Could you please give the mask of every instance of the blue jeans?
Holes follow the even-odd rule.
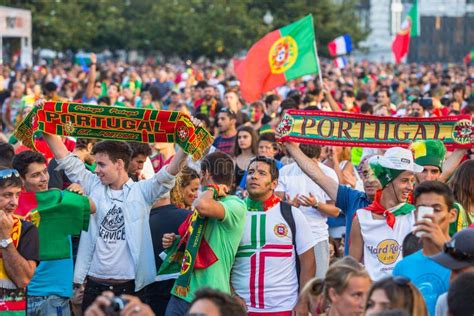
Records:
[[[167,306],[165,316],[184,316],[188,312],[190,305],[191,304],[173,295],[171,295],[171,298]]]
[[[45,315],[50,316],[69,316],[71,315],[69,303],[69,298],[62,297],[55,295],[49,296],[27,296],[27,316],[41,316]]]

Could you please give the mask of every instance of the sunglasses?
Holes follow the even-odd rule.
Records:
[[[20,177],[19,172],[15,169],[3,169],[5,170],[0,170],[0,179],[6,179],[12,177]]]
[[[473,260],[474,258],[474,254],[467,253],[455,248],[455,240],[452,240],[444,244],[444,252],[448,254],[455,259],[460,260]]]
[[[233,111],[227,108],[224,108],[219,111],[221,113],[226,113],[233,117],[237,116],[235,115],[237,114]]]

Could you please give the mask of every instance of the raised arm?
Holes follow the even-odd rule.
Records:
[[[93,95],[94,88],[96,79],[96,66],[97,58],[95,54],[93,53],[92,52],[90,56],[91,62],[89,69],[88,81],[85,94],[87,99],[89,100]]]
[[[194,205],[199,214],[206,217],[216,218],[220,220],[224,219],[225,215],[225,209],[222,203],[219,202],[214,199],[214,190],[206,190],[200,194],[196,200]],[[224,196],[227,189],[225,186],[219,186],[219,196]]]
[[[166,166],[168,173],[174,176],[181,170],[182,166],[186,163],[185,159],[187,158],[187,154],[180,148],[175,155],[169,164]]]
[[[323,92],[333,112],[339,112],[342,110],[334,99],[330,91],[330,90],[326,84],[323,84]]]
[[[463,158],[466,153],[466,149],[456,149],[455,151],[451,153],[449,157],[447,158],[443,164],[443,170],[438,181],[443,182],[447,182],[461,162]]]
[[[59,136],[45,133],[43,133],[43,137],[46,142],[51,150],[53,154],[56,159],[62,159],[66,157],[69,153],[68,149],[67,148]]]
[[[285,142],[284,144],[289,153],[295,160],[298,165],[303,171],[306,174],[317,184],[324,190],[333,201],[337,201],[338,183],[330,177],[325,174],[320,168],[317,163],[308,157],[304,154],[296,143],[289,142]]]

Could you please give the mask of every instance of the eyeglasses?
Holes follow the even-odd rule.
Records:
[[[3,169],[5,170],[0,170],[0,179],[6,179],[14,176],[16,177],[20,177],[19,172],[15,169]]]
[[[455,248],[455,241],[453,238],[452,240],[444,244],[444,252],[448,254],[455,259],[460,260],[473,260],[474,258],[474,254],[467,253]]]

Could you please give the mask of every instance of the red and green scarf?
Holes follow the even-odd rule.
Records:
[[[6,289],[3,287],[4,285],[10,287],[13,282],[9,278],[6,272],[1,252],[0,253],[0,314],[10,316],[25,315],[26,305],[26,293],[24,289]],[[13,215],[13,227],[10,235],[13,241],[14,248],[17,248],[20,242],[22,225],[20,218],[17,216]]]
[[[272,208],[273,207],[281,201],[277,196],[273,194],[273,195],[264,201],[257,201],[253,200],[249,197],[247,197],[245,201],[247,205],[247,210],[251,212],[265,212]]]
[[[201,127],[195,127],[188,116],[180,112],[135,108],[126,108],[111,106],[103,106],[63,102],[46,102],[41,108],[35,107],[20,124],[15,131],[15,136],[27,147],[34,149],[33,135],[37,131],[64,136],[140,142],[147,143],[165,142],[170,143],[176,143],[196,160],[200,159],[213,142],[213,137],[208,131]]]
[[[397,216],[409,214],[415,210],[415,206],[407,203],[403,203],[398,206],[396,210],[392,211],[385,209],[380,202],[382,190],[377,190],[374,200],[371,204],[364,208],[365,209],[370,211],[375,214],[385,216],[386,220],[388,226],[393,229],[396,221]]]
[[[292,141],[300,143],[341,146],[381,148],[388,148],[396,146],[409,147],[412,142],[419,140],[441,140],[447,148],[468,148],[472,146],[470,139],[473,129],[469,115],[464,115],[428,118],[400,117],[385,117],[337,112],[332,112],[301,110],[289,110],[282,120],[277,129],[281,136],[280,141]]]
[[[174,293],[178,296],[185,297],[188,295],[191,276],[194,269],[205,269],[219,260],[208,243],[205,239],[204,235],[208,222],[208,218],[199,215],[198,211],[194,210],[178,228],[179,236],[174,242],[172,246],[159,256],[164,260],[158,272],[156,280],[160,281],[177,277],[174,289]]]

